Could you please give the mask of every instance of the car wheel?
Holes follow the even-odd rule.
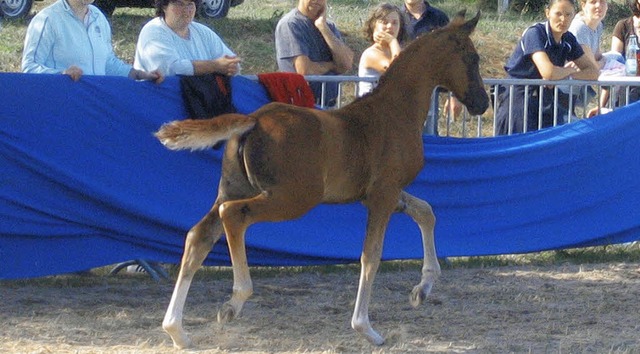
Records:
[[[202,0],[200,7],[200,14],[205,17],[214,18],[224,18],[227,14],[229,10],[230,6],[231,0]]]
[[[114,12],[116,7],[115,3],[111,0],[95,0],[94,5],[100,9],[106,17],[110,17],[113,13]]]
[[[32,7],[33,0],[0,0],[0,11],[4,17],[9,19],[14,18],[18,18],[23,17],[29,13]]]

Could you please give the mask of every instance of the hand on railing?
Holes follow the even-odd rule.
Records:
[[[455,97],[451,96],[446,100],[446,101],[444,105],[444,111],[450,114],[450,115],[454,121],[463,111],[464,107],[464,105],[458,101]]]
[[[587,118],[591,118],[597,115],[609,113],[613,110],[609,108],[602,107],[598,109],[598,107],[594,107],[587,112],[586,116]]]

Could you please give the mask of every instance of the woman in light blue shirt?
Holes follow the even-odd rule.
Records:
[[[607,62],[607,57],[603,56],[600,47],[601,38],[604,31],[604,25],[603,21],[607,13],[608,8],[608,4],[607,0],[579,0],[582,10],[573,20],[568,30],[574,34],[578,42],[582,47],[587,57],[591,58],[597,66],[601,71]],[[600,108],[605,106],[609,96],[609,89],[603,89],[600,99]],[[574,87],[574,93],[578,99],[576,104],[581,104],[583,89],[578,87]],[[587,112],[586,116],[591,117],[599,113],[599,107],[594,107]],[[588,100],[596,95],[595,90],[589,86],[588,89]],[[614,57],[609,56],[610,60],[616,60]]]
[[[182,75],[198,75],[210,73],[217,73],[227,75],[236,75],[240,69],[240,59],[230,50],[216,33],[204,25],[193,21],[196,11],[196,5],[195,0],[158,0],[156,4],[156,17],[147,23],[140,32],[136,48],[134,68],[145,70],[160,70],[165,76]]]
[[[576,15],[571,24],[569,30],[576,38],[589,58],[593,59],[600,69],[604,66],[605,62],[600,49],[600,43],[604,28],[603,20],[606,15],[608,7],[607,0],[580,0],[582,11]]]
[[[91,4],[94,0],[59,0],[38,13],[31,21],[28,27],[25,39],[22,61],[22,70],[26,73],[61,73],[69,75],[72,79],[77,80],[83,75],[98,75],[127,76],[133,79],[152,80],[161,81],[163,77],[159,72],[148,72],[134,69],[128,64],[115,56],[111,41],[111,29],[107,20],[100,10]]]

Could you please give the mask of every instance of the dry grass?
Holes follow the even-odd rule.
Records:
[[[358,276],[356,266],[338,267],[329,272],[316,268],[304,268],[293,271],[257,272],[254,277],[255,293],[237,320],[224,326],[215,323],[217,309],[230,293],[231,281],[227,270],[207,271],[199,273],[190,293],[185,314],[185,326],[195,341],[198,353],[461,353],[640,353],[637,299],[640,292],[640,263],[622,263],[575,265],[568,264],[545,266],[523,265],[486,268],[447,268],[425,305],[415,310],[408,304],[408,294],[419,278],[419,264],[413,263],[383,270],[376,280],[370,313],[373,324],[388,338],[383,347],[373,347],[354,334],[349,325]],[[13,353],[176,353],[160,326],[172,289],[171,282],[155,283],[145,277],[119,275],[116,279],[94,275],[82,278],[65,276],[36,281],[0,282],[0,305],[0,352]]]

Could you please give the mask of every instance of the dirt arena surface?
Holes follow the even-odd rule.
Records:
[[[606,264],[443,269],[443,274],[426,303],[416,310],[408,302],[410,290],[419,281],[419,265],[394,266],[380,272],[376,279],[370,311],[371,322],[388,340],[383,347],[371,346],[351,330],[350,321],[357,285],[358,267],[305,268],[295,271],[257,271],[254,277],[254,295],[247,303],[240,317],[222,327],[215,320],[218,308],[229,297],[232,283],[228,270],[207,270],[198,274],[190,292],[185,311],[185,328],[193,338],[196,348],[182,351],[173,349],[169,337],[161,330],[161,324],[173,287],[173,280],[157,283],[146,276],[120,274],[115,277],[101,275],[52,277],[44,279],[0,282],[0,353],[387,353],[640,353],[640,263],[610,263]]]

